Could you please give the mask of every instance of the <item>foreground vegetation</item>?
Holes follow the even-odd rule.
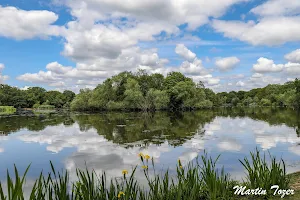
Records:
[[[258,106],[266,106],[300,108],[300,81],[297,80],[288,82],[282,85],[277,84],[269,85],[263,88],[259,88],[246,91],[214,93],[211,89],[205,87],[202,82],[196,83],[191,79],[178,72],[171,72],[165,77],[161,74],[147,74],[145,71],[141,70],[136,73],[128,72],[123,72],[110,78],[106,79],[103,83],[98,85],[94,90],[86,89],[81,90],[79,94],[75,96],[74,92],[66,90],[62,93],[57,91],[48,91],[39,87],[32,87],[26,90],[22,90],[18,88],[0,84],[0,106],[13,106],[16,108],[43,108],[47,107],[64,108],[71,108],[77,111],[123,110],[190,110],[217,107],[228,107],[237,106],[241,107]]]
[[[67,171],[61,173],[56,171],[51,162],[52,172],[45,177],[42,172],[34,185],[29,196],[29,200],[44,199],[53,199],[68,200],[66,199],[83,200],[91,199],[100,200],[126,199],[157,200],[171,200],[178,199],[182,200],[217,199],[238,199],[243,198],[248,199],[258,197],[253,195],[248,196],[235,195],[233,188],[236,185],[242,185],[252,189],[261,188],[266,188],[266,195],[259,196],[262,198],[280,198],[283,193],[273,196],[274,191],[269,190],[272,185],[278,185],[280,189],[289,189],[291,177],[286,174],[285,165],[284,161],[271,156],[269,160],[257,150],[251,154],[250,161],[246,158],[240,161],[245,168],[246,172],[246,178],[244,182],[240,183],[231,179],[229,174],[225,173],[223,168],[219,170],[216,165],[219,157],[214,160],[205,153],[193,163],[183,166],[179,159],[176,172],[174,176],[168,171],[159,174],[155,170],[154,161],[147,155],[140,154],[141,162],[141,166],[134,167],[131,174],[128,173],[128,169],[124,169],[120,174],[123,178],[107,181],[105,173],[100,176],[93,171],[77,169],[77,181],[72,183],[69,180],[69,175]],[[20,176],[15,166],[15,180],[13,180],[7,171],[7,188],[4,188],[0,182],[0,200],[25,199],[23,188],[25,184],[25,179],[29,166],[25,172],[24,176]],[[147,187],[145,188],[135,180],[135,174],[136,170],[142,170],[147,181]]]

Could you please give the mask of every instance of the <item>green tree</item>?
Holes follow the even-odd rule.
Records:
[[[47,105],[52,105],[56,107],[57,108],[62,108],[63,106],[66,102],[66,98],[63,93],[62,93],[58,91],[48,91],[47,93],[46,91],[45,98],[47,102],[48,100],[49,104]]]
[[[87,89],[81,89],[79,94],[77,95],[76,96],[72,102],[70,106],[71,110],[83,111],[88,110],[89,110],[89,106],[88,103],[90,96],[92,92],[91,90]]]
[[[41,104],[45,101],[45,97],[46,91],[44,88],[38,87],[31,87],[26,90],[25,90],[27,105],[31,108],[34,104],[38,103],[42,103]]]
[[[260,104],[263,106],[271,106],[271,101],[268,99],[263,98],[262,100],[261,98]]]
[[[177,83],[188,80],[190,80],[190,79],[185,77],[182,73],[178,72],[169,72],[167,76],[164,81],[164,88],[165,90],[169,90],[174,87]]]
[[[67,102],[71,102],[75,97],[76,96],[74,92],[69,90],[65,90],[63,93],[63,94],[65,97],[65,101]]]
[[[295,86],[295,90],[296,89],[295,94],[296,98],[295,96],[295,103],[298,108],[300,108],[300,82],[297,77],[295,80],[295,84],[294,82]]]
[[[151,75],[150,78],[150,88],[152,88],[158,90],[163,90],[164,84],[164,76],[161,74],[155,73]]]
[[[125,97],[125,90],[126,90],[125,86],[129,78],[134,78],[133,74],[130,72],[125,71],[117,75],[112,77],[110,81],[111,81],[112,87],[112,91],[115,95],[116,99],[113,100],[115,101],[123,101]]]
[[[138,83],[135,79],[129,78],[125,86],[125,93],[124,91],[125,97],[124,102],[127,108],[132,109],[142,109],[143,107],[143,103],[144,99],[143,94]]]
[[[242,104],[245,106],[248,106],[253,103],[253,101],[251,97],[246,97],[248,98],[244,99]]]
[[[111,79],[108,79],[103,83],[97,86],[93,91],[89,100],[89,106],[93,109],[100,110],[107,109],[107,106],[108,102],[113,101],[116,99],[114,94],[112,86]]]
[[[166,91],[165,91],[150,89],[150,90],[147,95],[149,99],[153,99],[153,102],[155,109],[167,109],[169,102],[169,97]]]

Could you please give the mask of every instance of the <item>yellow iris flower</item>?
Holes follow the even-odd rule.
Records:
[[[123,170],[122,173],[124,175],[128,174],[128,171],[127,170]]]
[[[145,155],[144,157],[147,161],[148,160],[151,158],[149,155]]]
[[[118,195],[118,199],[119,197],[120,199],[122,194],[124,197],[125,193],[121,191],[120,191]]]
[[[143,153],[139,153],[139,155],[138,153],[139,157],[144,157]]]
[[[148,169],[148,166],[143,165],[142,168],[144,169]]]

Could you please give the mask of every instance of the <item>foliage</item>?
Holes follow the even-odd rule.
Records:
[[[35,109],[37,109],[41,106],[40,103],[35,103],[37,104],[34,104],[32,108]]]
[[[125,83],[125,90],[124,94],[125,96],[124,101],[126,108],[133,109],[141,109],[142,107],[142,103],[144,100],[143,94],[140,88],[140,86],[138,82],[134,79],[130,78],[127,81],[126,85]]]
[[[88,89],[84,89],[86,90],[80,90],[80,95],[79,93],[73,101],[72,101],[71,105],[71,109],[75,110],[82,111],[90,109],[89,104],[89,99],[91,95],[92,92]]]
[[[203,100],[205,101],[198,102],[196,105],[197,108],[204,109],[208,109],[213,107],[213,103],[209,100]]]
[[[0,115],[11,114],[15,113],[16,112],[16,108],[15,108],[12,106],[0,106]]]
[[[147,103],[148,101],[148,108],[152,110],[156,109],[160,110],[167,109],[169,102],[169,97],[166,91],[157,90],[152,88],[148,91],[146,98]]]
[[[250,153],[251,157],[251,161],[248,160],[248,158],[244,158],[244,161],[240,161],[242,165],[243,165],[247,172],[247,179],[245,183],[249,188],[263,188],[267,189],[267,194],[272,194],[271,186],[276,185],[278,185],[280,189],[281,188],[287,188],[289,184],[289,180],[287,175],[284,161],[282,159],[278,161],[269,153],[271,164],[269,165],[266,159],[265,153],[262,158],[258,149],[256,149],[256,152],[252,152]]]
[[[185,200],[196,200],[201,199],[206,200],[221,200],[236,199],[241,196],[235,196],[233,186],[243,184],[231,179],[229,174],[225,173],[223,167],[220,172],[216,166],[219,156],[215,159],[209,158],[205,152],[200,159],[196,158],[196,164],[188,163],[184,166],[179,159],[177,163],[175,176],[171,176],[169,170],[162,173],[156,173],[154,161],[149,155],[140,154],[141,165],[133,168],[130,175],[126,169],[121,172],[122,178],[117,178],[108,182],[105,172],[99,176],[94,170],[90,172],[87,166],[85,170],[76,169],[77,181],[70,183],[68,170],[61,172],[57,172],[50,161],[51,171],[47,176],[41,172],[39,177],[35,182],[29,195],[29,200],[43,199],[52,200],[79,200],[88,199],[107,200],[126,199],[135,200],[139,199],[146,200],[172,200],[176,199]],[[254,168],[252,169],[246,157],[245,163],[241,162],[245,168],[251,174],[249,180],[243,183],[246,186],[250,185],[253,188],[264,188],[270,184],[279,185],[280,188],[285,189],[289,188],[289,181],[290,177],[285,174],[285,163],[281,168],[281,163],[272,157],[272,163],[270,168],[266,167],[266,162],[260,158],[258,150],[255,154],[251,153],[253,160]],[[7,173],[7,185],[5,189],[0,181],[0,195],[1,199],[6,200],[25,199],[25,195],[23,189],[26,177],[29,167],[25,170],[24,176],[20,176],[16,166],[14,166],[15,181],[13,181],[8,170]],[[139,167],[143,172],[146,180],[148,184],[145,189],[135,178],[135,174]]]
[[[51,110],[55,109],[55,106],[51,105],[41,105],[36,108],[39,110]]]
[[[231,189],[232,189],[234,185],[234,181],[231,180],[229,174],[224,173],[224,168],[222,168],[220,174],[216,166],[216,164],[220,156],[219,156],[214,160],[210,157],[209,159],[206,152],[201,157],[203,164],[203,166],[198,165],[201,170],[200,170],[204,184],[204,188],[203,190],[208,199],[214,199],[212,200],[221,199],[229,199],[232,195]]]
[[[78,94],[71,104],[71,109],[79,111],[82,110],[148,110],[154,111],[155,110],[163,110],[167,109],[172,110],[179,110],[194,109],[198,107],[212,107],[211,105],[205,106],[198,104],[201,106],[195,106],[200,102],[205,100],[205,94],[202,82],[196,85],[191,79],[186,77],[179,72],[170,72],[165,79],[162,74],[148,74],[144,71],[140,69],[135,75],[130,72],[123,72],[105,81],[90,92],[90,99],[87,101],[85,94]],[[207,101],[203,103],[206,105]]]
[[[73,100],[75,96],[75,93],[67,90],[62,93],[57,91],[47,91],[43,88],[39,87],[31,87],[26,90],[22,90],[16,87],[14,87],[7,85],[1,84],[0,87],[0,106],[13,106],[16,108],[36,108],[40,105],[44,104],[54,106],[57,108],[61,108],[65,106],[66,105],[70,105],[70,104]]]
[[[175,111],[182,110],[209,109],[215,107],[255,107],[259,106],[266,107],[284,107],[299,108],[300,104],[300,83],[297,79],[293,82],[288,82],[282,85],[275,84],[260,88],[253,89],[249,91],[236,91],[216,93],[212,90],[204,87],[203,82],[194,83],[192,79],[185,76],[179,72],[171,72],[165,77],[160,74],[147,74],[143,69],[134,74],[130,72],[123,72],[108,79],[91,91],[88,103],[84,100],[79,100],[85,96],[78,94],[75,98],[76,104],[70,107],[74,110],[89,110],[93,111],[98,110],[145,110],[143,111],[166,110]]]
[[[51,105],[57,108],[62,108],[71,109],[77,111],[92,111],[115,110],[142,110],[147,111],[164,110],[175,111],[200,109],[218,107],[252,107],[256,106],[267,107],[281,107],[300,108],[300,82],[297,78],[282,85],[276,84],[270,84],[263,88],[256,88],[249,91],[235,91],[216,93],[212,90],[204,87],[203,81],[196,83],[191,79],[179,72],[169,72],[165,78],[162,74],[147,74],[145,70],[140,70],[135,73],[125,71],[107,79],[92,90],[85,89],[80,91],[77,95],[71,91],[67,90],[62,93],[58,91],[48,91],[39,87],[31,87],[26,90],[21,90],[18,88],[0,84],[0,106],[13,106],[16,108],[36,108],[38,104],[43,105]]]

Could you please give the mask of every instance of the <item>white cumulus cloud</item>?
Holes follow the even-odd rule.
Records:
[[[285,59],[286,59],[291,62],[298,63],[300,63],[300,49],[298,49],[296,50],[291,52],[285,55]]]
[[[293,75],[300,75],[300,63],[294,63],[288,62],[288,63],[284,65],[285,69],[285,71],[288,73],[286,74]]]
[[[238,81],[236,84],[236,86],[241,87],[245,86],[245,83],[242,81]]]
[[[184,61],[181,65],[179,69],[179,71],[186,75],[202,75],[207,74],[207,70],[203,67],[201,59],[195,58],[193,62]]]
[[[256,72],[260,73],[275,72],[279,72],[283,70],[284,65],[280,64],[276,65],[275,63],[274,65],[274,61],[263,57],[260,57],[257,61],[257,63],[253,65],[253,70]]]
[[[300,14],[300,1],[294,0],[270,0],[252,9],[251,8],[251,12],[257,15],[261,16],[288,15],[293,15]]]
[[[215,64],[218,68],[219,69],[222,71],[226,71],[232,69],[237,66],[240,62],[240,60],[236,57],[226,57],[224,58],[220,58],[216,60]]]
[[[183,44],[177,44],[175,50],[176,53],[181,56],[185,59],[191,62],[196,58],[196,54],[191,51]]]
[[[50,11],[44,10],[32,10],[28,11],[19,9],[14,7],[4,7],[0,5],[0,36],[2,36],[19,40],[26,39],[31,39],[36,37],[45,38],[49,36],[58,36],[60,33],[60,29],[58,26],[52,25],[58,19],[58,15]]]
[[[218,32],[223,33],[225,37],[236,39],[249,43],[253,45],[269,45],[267,46],[281,45],[288,42],[293,42],[300,41],[300,16],[288,16],[290,17],[282,16],[273,16],[271,17],[267,17],[260,19],[257,23],[253,21],[244,22],[240,21],[212,20],[212,27]]]

